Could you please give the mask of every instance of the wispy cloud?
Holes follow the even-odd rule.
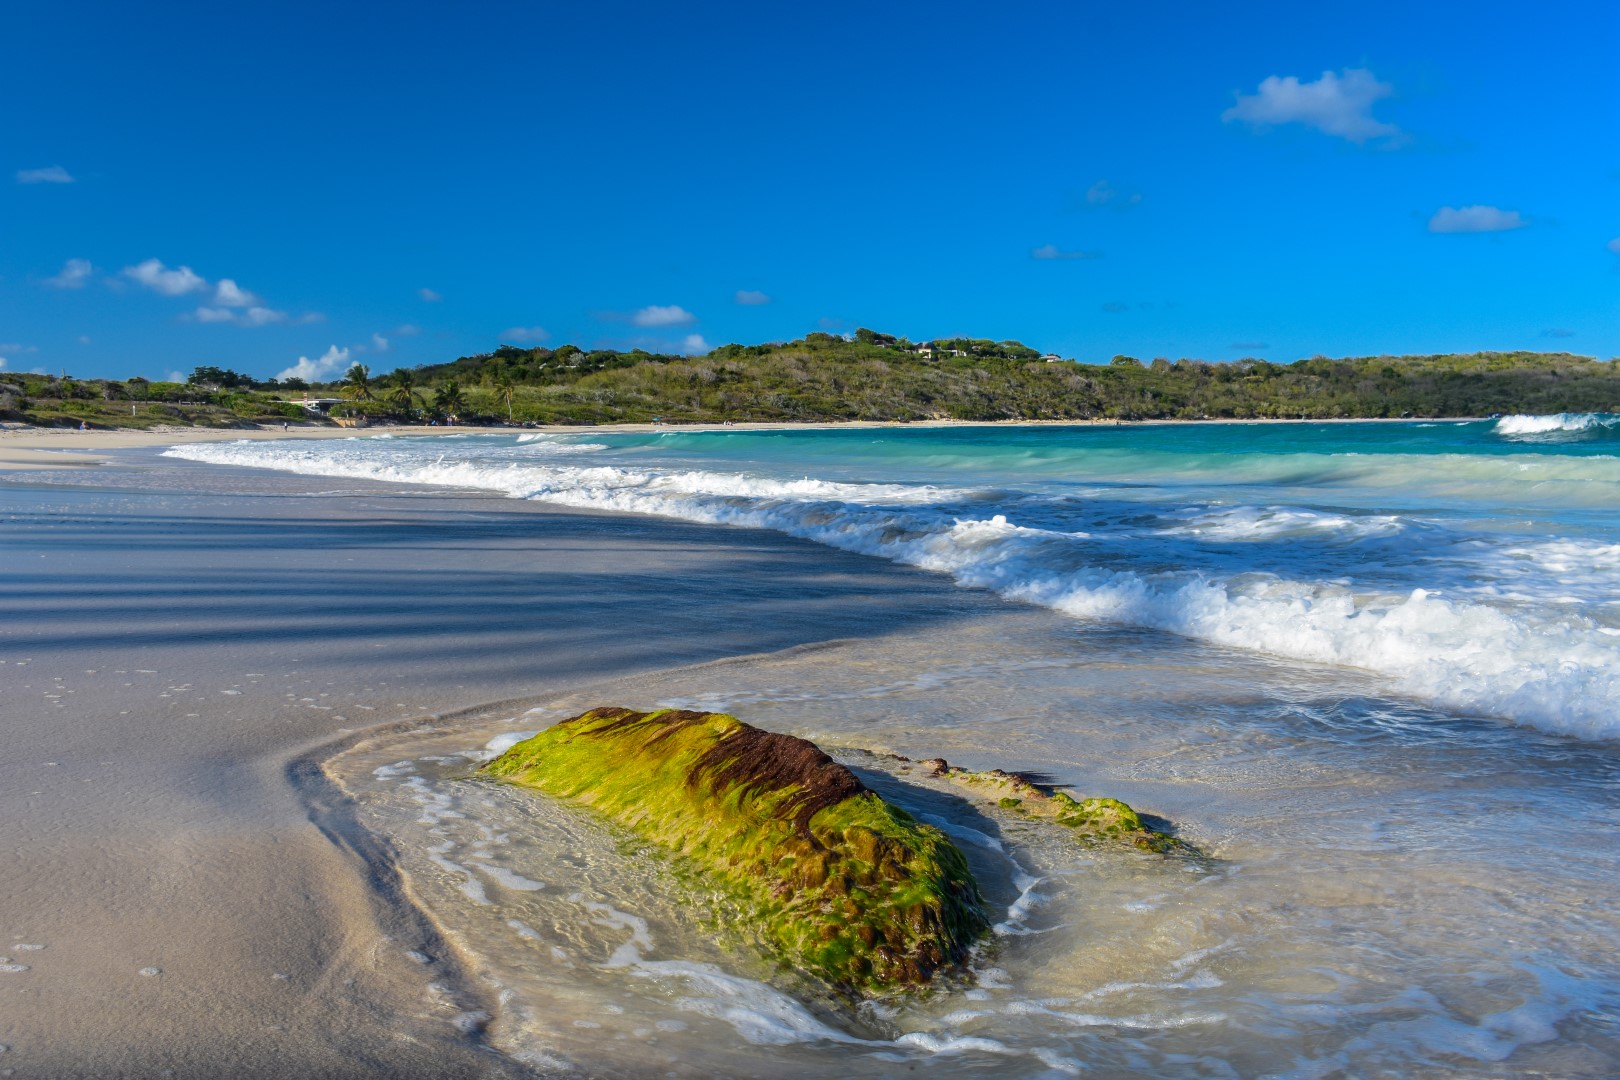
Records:
[[[390,348],[390,344],[389,339],[378,333],[371,334],[371,346],[374,351],[380,353],[388,352]]]
[[[38,351],[37,346],[28,345],[20,343],[0,343],[0,368],[4,367],[9,357],[30,354]]]
[[[1442,207],[1429,219],[1428,232],[1442,234],[1495,232],[1515,230],[1527,226],[1531,223],[1516,210],[1503,210],[1494,206],[1480,205],[1471,205],[1458,208]]]
[[[696,316],[677,305],[651,305],[634,312],[630,319],[633,325],[646,328],[688,325],[697,321]]]
[[[405,337],[412,337],[421,334],[421,328],[413,324],[406,323],[395,328],[393,332],[396,336]]]
[[[278,374],[277,379],[297,378],[309,382],[326,382],[346,370],[350,364],[351,350],[332,345],[319,357],[313,360],[301,355],[296,363]]]
[[[1125,208],[1139,204],[1142,200],[1142,193],[1134,191],[1123,191],[1117,188],[1106,179],[1100,179],[1085,192],[1085,202],[1091,207],[1104,207]]]
[[[432,303],[441,301],[443,299],[442,294],[430,288],[425,287],[418,289],[418,295],[423,301]]]
[[[1035,248],[1030,251],[1030,258],[1037,260],[1091,260],[1103,258],[1103,253],[1098,251],[1068,250],[1061,249],[1054,244],[1049,243]]]
[[[46,284],[56,288],[71,289],[81,288],[94,272],[90,260],[71,258],[65,262],[61,271],[55,276],[45,279]]]
[[[764,292],[755,290],[737,290],[734,298],[736,304],[747,306],[761,306],[771,303],[772,298]]]
[[[15,173],[16,181],[20,184],[71,184],[76,182],[74,177],[64,168],[58,165],[53,165],[48,167],[20,170]]]
[[[1290,123],[1298,123],[1360,145],[1372,139],[1402,140],[1404,134],[1398,126],[1375,119],[1370,112],[1376,102],[1395,93],[1392,85],[1380,81],[1367,69],[1345,69],[1342,74],[1327,71],[1315,82],[1301,82],[1297,76],[1270,76],[1263,80],[1254,95],[1237,95],[1235,104],[1223,112],[1221,120],[1244,122],[1259,130]]]
[[[259,305],[255,305],[241,311],[237,311],[222,307],[198,307],[193,316],[200,323],[222,323],[246,327],[256,327],[286,322],[289,318],[288,313]],[[311,321],[306,315],[301,321]]]
[[[521,343],[542,342],[549,339],[550,334],[543,326],[522,326],[510,327],[501,333],[502,339]]]
[[[1607,243],[1606,248],[1609,251],[1616,254],[1620,254],[1620,237],[1616,237]]]
[[[688,355],[703,355],[711,351],[711,347],[700,334],[689,334],[682,340],[681,351]]]
[[[214,301],[215,305],[223,307],[250,307],[258,305],[260,301],[254,294],[240,288],[233,279],[222,279],[216,284]]]
[[[288,312],[270,307],[256,294],[240,286],[234,279],[224,278],[213,284],[186,265],[170,269],[160,260],[153,258],[122,270],[120,275],[162,295],[176,297],[201,292],[211,293],[210,300],[180,319],[205,324],[220,324],[251,328],[290,322],[305,324],[324,321],[324,315],[317,312],[307,312],[293,319]],[[89,263],[83,260],[70,260],[62,275],[65,279],[71,270],[76,275],[71,282],[51,280],[53,284],[75,287],[90,273]]]
[[[167,296],[178,296],[205,290],[209,287],[206,280],[186,266],[171,269],[158,259],[154,258],[123,269],[123,275],[154,291]]]

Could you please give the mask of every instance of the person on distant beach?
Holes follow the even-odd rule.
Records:
[[[82,420],[79,426],[80,431],[85,431],[89,430],[87,422],[88,421]]]

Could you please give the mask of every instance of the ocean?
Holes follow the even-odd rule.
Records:
[[[921,1067],[950,1075],[1367,1076],[1613,1076],[1620,1067],[1620,919],[1608,901],[1620,886],[1620,768],[1620,416],[1585,414],[1459,422],[889,427],[437,435],[195,444],[167,451],[191,461],[476,490],[570,506],[769,531],[915,567],[999,599],[981,619],[628,680],[512,715],[492,714],[361,743],[329,763],[370,829],[389,838],[414,895],[500,998],[497,1011],[464,1020],[520,1060],[597,1075],[900,1075]],[[1115,795],[1167,820],[1206,857],[1182,860],[1068,848],[1016,824],[925,799],[914,809],[956,836],[987,883],[997,929],[967,981],[924,998],[847,1006],[763,962],[698,888],[591,818],[467,778],[469,766],[543,724],[596,704],[715,708],[820,742],[898,800],[919,799],[873,751],[1038,772],[1084,795]],[[626,597],[624,629],[657,614]]]

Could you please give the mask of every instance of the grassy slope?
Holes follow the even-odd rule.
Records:
[[[899,349],[811,334],[806,340],[774,345],[722,347],[703,357],[512,348],[413,369],[425,415],[437,388],[452,380],[463,389],[462,420],[561,423],[771,421],[1278,418],[1345,418],[1471,416],[1510,413],[1620,411],[1620,365],[1567,354],[1493,353],[1307,360],[1283,366],[1256,360],[1214,365],[1193,361],[1083,365],[984,355],[925,360]],[[142,427],[162,423],[219,426],[312,419],[270,391],[211,393],[178,384],[80,381],[19,374],[0,377],[0,419],[49,424]],[[404,417],[399,408],[373,400],[361,409],[379,419]],[[375,391],[386,398],[386,378],[376,378]],[[510,409],[500,386],[512,383]]]
[[[1259,362],[1212,365],[1190,361],[1098,366],[973,357],[926,361],[897,350],[848,342],[805,342],[777,346],[723,347],[705,357],[624,363],[622,354],[579,354],[560,364],[547,350],[507,351],[420,370],[423,383],[454,376],[466,386],[469,403],[479,412],[505,413],[492,387],[504,376],[516,383],[512,414],[519,421],[562,422],[774,420],[805,421],[960,419],[980,420],[1446,416],[1620,410],[1620,366],[1565,354],[1482,354],[1341,360],[1314,359],[1284,366]]]

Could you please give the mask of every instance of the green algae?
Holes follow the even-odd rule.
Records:
[[[927,775],[946,780],[980,798],[995,801],[1000,808],[1034,818],[1049,819],[1070,830],[1074,836],[1087,842],[1120,842],[1145,851],[1161,854],[1199,854],[1196,848],[1145,824],[1135,810],[1120,800],[1105,797],[1077,799],[1065,792],[1036,782],[1027,776],[998,769],[976,772],[951,766],[941,758],[919,762]]]
[[[846,991],[873,992],[924,987],[936,976],[961,967],[973,942],[989,928],[976,884],[960,851],[942,834],[873,794],[850,772],[805,740],[755,729],[728,715],[671,710],[644,713],[608,707],[570,718],[511,748],[480,770],[485,776],[586,805],[685,860],[738,901],[771,949],[790,964]]]

